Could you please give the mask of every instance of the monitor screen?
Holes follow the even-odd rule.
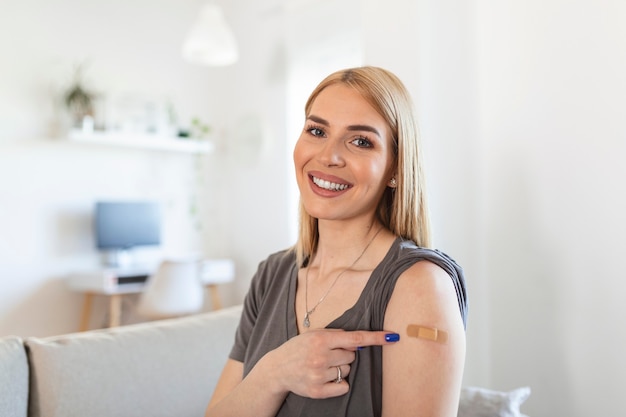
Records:
[[[95,204],[95,231],[96,245],[98,249],[128,249],[138,246],[152,246],[161,244],[161,213],[160,206],[157,202],[149,201],[100,201]]]

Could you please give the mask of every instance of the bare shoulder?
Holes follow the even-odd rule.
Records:
[[[429,261],[421,261],[416,263],[408,269],[399,277],[387,310],[386,321],[394,322],[401,321],[415,317],[437,321],[445,318],[440,316],[454,313],[454,317],[461,318],[455,289],[452,279],[444,269]]]

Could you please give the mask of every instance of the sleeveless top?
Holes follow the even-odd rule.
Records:
[[[235,342],[229,358],[244,363],[244,378],[264,355],[298,334],[295,310],[295,298],[298,270],[295,251],[286,250],[271,255],[260,263],[245,299],[242,316],[236,333]],[[464,325],[466,325],[467,301],[463,272],[456,262],[441,251],[418,247],[413,242],[397,238],[380,264],[375,268],[355,305],[329,324],[327,328],[350,330],[383,330],[385,311],[399,276],[416,262],[427,260],[439,266],[449,274],[456,290],[460,312]],[[348,393],[342,396],[325,399],[309,399],[289,392],[277,415],[281,417],[328,416],[372,417],[381,415],[382,405],[382,346],[371,346],[356,351],[356,356],[347,379],[350,388]]]

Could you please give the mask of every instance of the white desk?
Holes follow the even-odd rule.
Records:
[[[84,294],[80,325],[80,331],[88,330],[90,321],[94,295],[102,295],[109,298],[109,314],[108,327],[116,327],[120,325],[121,319],[122,296],[130,294],[138,294],[144,291],[145,280],[154,272],[154,268],[139,268],[120,270],[109,268],[95,271],[87,271],[73,274],[67,277],[68,288],[73,291],[80,292]],[[209,259],[202,261],[200,277],[202,282],[209,290],[212,308],[217,310],[223,307],[219,295],[218,284],[234,281],[234,264],[232,260],[226,259]]]

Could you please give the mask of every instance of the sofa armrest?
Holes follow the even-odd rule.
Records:
[[[29,371],[26,353],[24,348],[22,339],[16,336],[0,337],[0,416],[11,417],[26,417],[28,410]]]

